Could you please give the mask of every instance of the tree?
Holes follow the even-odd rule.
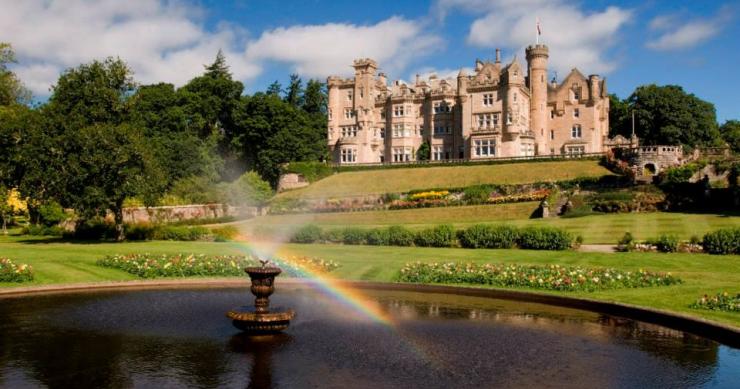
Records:
[[[302,81],[298,74],[290,74],[290,83],[288,88],[286,92],[285,101],[289,104],[295,107],[300,107],[303,105],[304,93],[302,85]]]
[[[13,209],[9,202],[10,190],[6,187],[4,185],[0,185],[0,218],[1,230],[4,235],[7,235],[7,228],[8,222],[12,217]]]
[[[634,111],[636,122],[636,132],[642,144],[679,144],[691,148],[702,146],[711,146],[721,144],[721,139],[716,120],[716,115],[714,105],[684,91],[682,87],[675,85],[659,86],[652,84],[638,87],[628,99],[630,110]]]
[[[215,78],[231,78],[231,74],[224,55],[222,50],[219,48],[215,61],[210,65],[205,66],[206,71],[205,76]]]
[[[630,137],[632,131],[630,106],[628,101],[620,99],[616,94],[609,94],[610,105],[609,106],[609,136],[613,137],[617,135],[621,135],[626,137]]]
[[[6,106],[14,104],[24,104],[29,102],[31,97],[30,93],[23,85],[16,75],[8,69],[8,65],[12,63],[16,63],[16,57],[11,45],[7,43],[0,42],[0,106]]]
[[[267,91],[266,89],[266,94],[270,95],[277,96],[279,97],[282,93],[282,86],[279,82],[279,81],[275,80],[272,84],[269,85]]]
[[[730,147],[735,153],[740,153],[740,120],[727,120],[720,128],[720,132],[723,139]]]
[[[245,173],[229,185],[229,203],[242,206],[256,206],[261,207],[272,197],[273,191],[269,183],[265,181],[255,171],[250,171]]]
[[[417,160],[422,161],[426,161],[430,159],[431,157],[431,149],[430,145],[428,141],[424,141],[419,148],[416,153],[416,156]]]
[[[62,143],[58,145],[65,156],[62,166],[53,166],[60,181],[59,189],[56,196],[62,206],[75,209],[81,221],[104,216],[109,209],[115,218],[116,241],[124,240],[123,219],[123,205],[126,198],[135,197],[143,199],[146,205],[153,205],[162,192],[162,173],[142,132],[126,124],[97,124],[74,131],[70,131],[64,134]]]
[[[315,114],[323,116],[326,114],[326,107],[328,98],[325,89],[325,84],[317,80],[311,79],[307,83],[304,95],[303,106],[304,111],[310,114]]]

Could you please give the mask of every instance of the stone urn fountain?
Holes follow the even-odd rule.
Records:
[[[247,333],[258,334],[276,333],[285,330],[289,325],[291,320],[295,314],[293,310],[283,310],[279,308],[273,311],[270,310],[269,303],[269,297],[274,291],[274,279],[283,271],[278,267],[269,265],[269,260],[260,260],[262,266],[256,267],[249,267],[245,269],[251,280],[251,292],[255,297],[254,307],[241,307],[233,309],[226,314],[231,319],[235,327]]]

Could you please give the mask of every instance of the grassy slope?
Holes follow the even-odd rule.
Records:
[[[740,226],[740,217],[709,214],[667,213],[662,212],[610,214],[571,218],[527,219],[538,205],[537,201],[512,204],[417,209],[396,211],[380,211],[294,215],[273,215],[256,218],[244,223],[249,228],[259,225],[276,226],[294,226],[298,224],[312,223],[329,227],[348,226],[361,226],[365,227],[401,224],[414,228],[443,223],[450,223],[460,227],[482,222],[497,223],[501,222],[517,225],[550,225],[564,228],[573,233],[583,236],[585,243],[595,243],[614,244],[628,230],[638,239],[648,239],[663,234],[674,234],[683,239],[688,239],[693,235],[700,237],[708,231],[729,226]]]
[[[740,257],[678,254],[628,253],[609,254],[569,252],[545,252],[521,250],[482,250],[316,245],[291,245],[284,246],[283,253],[315,256],[338,261],[343,266],[334,273],[339,278],[364,280],[393,281],[404,263],[417,260],[426,261],[444,260],[575,264],[590,266],[610,266],[625,269],[644,268],[659,271],[671,271],[685,280],[685,284],[668,287],[618,290],[590,293],[568,293],[564,294],[624,302],[687,313],[740,326],[740,315],[720,312],[692,310],[687,306],[701,294],[721,291],[740,292]],[[108,254],[140,252],[161,253],[175,253],[236,254],[244,251],[244,245],[234,243],[164,242],[77,244],[38,240],[26,241],[21,237],[0,237],[0,253],[19,262],[31,264],[35,268],[36,279],[33,283],[15,284],[0,283],[0,287],[85,282],[130,280],[134,277],[122,271],[100,268],[95,265],[95,260]]]
[[[293,198],[297,197],[312,198],[403,192],[416,189],[462,187],[479,184],[512,184],[564,180],[582,177],[595,177],[612,174],[595,160],[572,160],[566,161],[538,162],[484,165],[414,168],[405,168],[339,173],[321,180],[305,188],[279,194],[277,198]]]

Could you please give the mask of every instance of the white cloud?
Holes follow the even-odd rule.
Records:
[[[15,68],[21,78],[36,95],[48,95],[49,86],[56,82],[60,72],[69,67],[110,56],[120,56],[133,68],[137,80],[144,83],[164,81],[181,84],[203,71],[203,65],[212,62],[218,50],[223,49],[235,76],[242,79],[252,77],[260,71],[258,67],[246,61],[241,50],[236,49],[244,40],[243,31],[232,26],[224,26],[213,32],[205,30],[201,22],[201,9],[179,1],[165,2],[158,0],[100,1],[78,0],[0,0],[0,38],[13,44],[20,62]]]
[[[291,64],[298,73],[307,77],[325,77],[329,75],[347,75],[351,73],[352,59],[367,57],[375,59],[386,72],[397,72],[404,68],[410,60],[432,52],[441,47],[443,41],[437,36],[423,34],[421,23],[397,17],[392,17],[373,25],[334,24],[295,26],[265,31],[258,39],[248,43],[246,57],[257,62],[269,60]]]
[[[652,19],[650,23],[651,28],[662,31],[661,35],[651,41],[647,42],[646,46],[651,49],[663,51],[675,50],[689,48],[708,40],[719,33],[732,16],[728,9],[724,9],[720,11],[718,16],[712,19],[697,19],[687,22],[683,22],[678,19],[677,15],[661,15]]]
[[[423,67],[414,72],[409,75],[408,79],[413,81],[409,82],[413,84],[418,74],[420,80],[428,80],[430,76],[434,75],[439,79],[452,80],[456,85],[456,80],[459,73],[461,69],[452,69],[448,68],[438,69],[430,67]],[[463,68],[468,75],[473,72],[473,68],[466,67],[467,68]]]
[[[563,0],[526,0],[522,1],[508,0],[439,0],[435,7],[436,13],[442,17],[454,9],[484,14],[472,23],[467,39],[471,45],[488,48],[500,47],[519,52],[526,46],[534,43],[536,38],[535,19],[540,17],[542,32],[540,41],[550,47],[550,68],[565,74],[574,66],[588,73],[608,73],[616,67],[616,63],[606,57],[606,50],[617,42],[619,30],[629,22],[633,11],[612,6],[598,12],[586,12]]]
[[[203,65],[212,62],[218,50],[223,49],[234,77],[245,82],[255,78],[270,61],[287,63],[304,77],[324,77],[331,74],[345,75],[349,73],[352,60],[359,57],[373,57],[388,71],[401,71],[412,59],[441,47],[442,40],[434,35],[425,35],[419,22],[395,17],[370,25],[336,24],[290,26],[263,32],[259,37],[250,39],[245,31],[237,26],[222,23],[214,30],[207,29],[203,22],[204,11],[185,0],[0,0],[0,40],[12,43],[20,63],[13,68],[36,96],[47,96],[51,85],[55,83],[62,70],[95,60],[118,55],[134,69],[136,80],[143,83],[168,82],[180,85],[203,72]]]

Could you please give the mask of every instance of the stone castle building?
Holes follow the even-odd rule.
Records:
[[[609,101],[605,80],[596,75],[585,76],[574,68],[561,83],[547,80],[548,46],[538,44],[526,48],[526,70],[515,57],[511,63],[503,65],[497,48],[495,62],[476,61],[473,75],[461,70],[454,82],[432,76],[427,80],[417,79],[411,86],[397,81],[389,85],[383,73],[377,73],[378,65],[373,59],[354,60],[355,77],[347,79],[333,76],[328,78],[328,143],[334,162],[345,164],[358,163],[403,162],[416,160],[419,147],[425,142],[429,142],[432,160],[469,159],[592,153],[604,151],[608,128]]]

